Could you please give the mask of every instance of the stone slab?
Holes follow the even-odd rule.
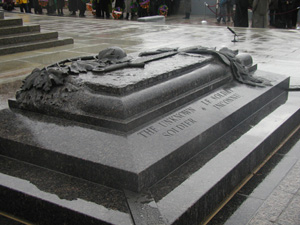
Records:
[[[25,26],[17,26],[5,27],[1,27],[0,30],[0,36],[12,34],[18,34],[26,32],[39,32],[40,30],[40,25],[29,25]]]
[[[0,27],[5,27],[18,26],[22,26],[23,24],[23,20],[19,18],[15,18],[11,19],[6,19],[0,20]]]
[[[284,102],[287,96],[286,90],[289,84],[289,79],[278,75],[258,71],[257,76],[263,76],[272,82],[273,86],[262,88],[246,86],[233,81],[196,100],[191,103],[164,115],[133,132],[125,134],[111,133],[104,129],[34,113],[5,110],[1,111],[0,138],[2,149],[0,153],[4,155],[68,174],[112,187],[128,189],[134,191],[140,191],[151,186],[194,156],[199,153],[206,147],[260,110],[268,112]]]
[[[153,16],[141,17],[136,20],[139,22],[165,22],[165,18],[164,16],[156,15],[158,16]]]
[[[22,26],[23,24],[23,20],[20,18],[14,18],[12,19],[6,19],[0,20],[0,27],[11,26]]]
[[[74,43],[74,40],[70,38],[54,38],[50,39],[42,40],[37,40],[33,42],[23,43],[17,43],[8,45],[0,46],[0,55],[12,54],[15,53],[27,51],[36,50],[44,48],[48,48],[53,47],[65,45]]]
[[[139,193],[124,192],[72,177],[50,170],[1,156],[0,161],[0,190],[1,199],[0,210],[7,212],[36,223],[48,224],[68,222],[75,224],[104,224],[108,223],[117,224],[147,224],[148,220],[156,224],[199,224],[234,187],[258,164],[300,123],[300,107],[297,95],[292,94],[286,103],[281,106],[257,123],[252,120],[239,126],[208,147],[206,153],[213,152],[214,156],[209,159],[199,154],[177,170],[165,177],[147,191]],[[241,128],[247,124],[247,131]],[[199,166],[199,159],[202,165],[197,169],[195,165]],[[182,167],[188,168],[183,172]],[[214,153],[217,148],[219,154]],[[235,136],[232,141],[231,136]]]
[[[14,35],[10,35],[3,37],[0,38],[0,46],[22,43],[31,42],[31,43],[36,41],[43,40],[58,38],[58,33],[56,32],[45,32],[43,33],[35,33],[27,34],[29,33]]]

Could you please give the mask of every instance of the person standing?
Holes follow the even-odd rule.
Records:
[[[282,28],[286,28],[291,29],[292,27],[293,8],[293,1],[289,0],[281,0],[281,4],[282,14],[281,18],[282,20]]]
[[[20,8],[20,12],[22,12],[22,14],[25,10],[25,13],[28,13],[28,1],[26,0],[17,0],[18,5],[19,3]]]
[[[78,10],[78,0],[69,0],[68,3],[68,8],[71,13],[70,15],[76,15],[76,11]]]
[[[96,17],[101,18],[105,17],[104,16],[102,12],[103,12],[102,7],[102,1],[100,0],[94,0],[95,7],[96,13]]]
[[[85,17],[86,5],[86,0],[78,0],[78,4],[79,16],[81,17]]]
[[[220,23],[221,19],[223,23],[226,23],[226,8],[227,0],[221,0],[219,4],[220,11],[217,19],[217,22]]]
[[[4,10],[11,11],[14,9],[14,1],[12,0],[4,0],[3,5],[4,6],[2,6]]]
[[[56,13],[56,0],[48,0],[47,9],[47,13],[48,15],[52,15]]]
[[[185,19],[190,19],[191,9],[191,0],[184,0],[185,14],[184,20]]]
[[[63,14],[64,0],[57,0],[57,7],[58,15],[61,15],[62,17]]]
[[[249,26],[248,15],[249,2],[245,0],[236,0],[236,8],[234,20],[234,26],[237,27],[247,27]]]
[[[37,14],[42,14],[43,12],[42,13],[42,9],[41,5],[40,5],[38,0],[33,0],[34,9],[34,13]]]
[[[28,13],[32,13],[31,9],[34,7],[33,2],[33,0],[29,0],[26,2],[28,2],[27,6],[28,4]]]
[[[253,3],[252,10],[253,14],[252,21],[252,27],[255,28],[267,28],[268,24],[268,15],[270,0],[254,0]]]
[[[125,10],[124,10],[126,14],[126,19],[129,20],[129,16],[131,13],[131,20],[133,17],[134,13],[131,12],[131,5],[132,1],[134,3],[137,1],[133,0],[134,1],[130,0],[125,0]]]
[[[269,16],[270,26],[275,26],[275,18],[276,12],[278,9],[278,0],[273,0],[270,2],[269,9]]]
[[[105,14],[107,20],[108,19],[110,18],[110,14],[112,9],[111,9],[112,7],[111,0],[99,0],[102,1],[102,12],[103,18]]]
[[[299,9],[298,8],[300,5],[300,0],[294,0],[293,3],[293,11],[294,9],[292,16],[292,27],[296,28],[298,19],[298,13]]]
[[[232,20],[230,19],[231,17],[233,21],[234,16],[233,14],[233,10],[234,0],[227,0],[226,4],[227,12],[227,22],[229,22]]]

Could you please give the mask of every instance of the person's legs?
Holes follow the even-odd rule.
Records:
[[[22,12],[23,14],[24,10],[24,4],[22,3],[23,4],[19,4],[20,8],[20,12]]]

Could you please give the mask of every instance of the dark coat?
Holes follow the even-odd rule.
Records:
[[[82,11],[86,11],[86,1],[84,0],[78,0],[78,10]]]
[[[68,4],[69,11],[73,12],[74,11],[80,10],[81,11],[85,11],[86,9],[86,2],[81,0],[69,0],[69,6]]]
[[[77,1],[79,0],[69,0],[68,3],[68,5],[69,11],[74,12],[72,11],[77,11],[78,9],[78,5]]]
[[[248,12],[249,4],[248,0],[236,0],[236,9],[234,22],[234,26],[237,27],[247,27],[249,26],[248,17]]]

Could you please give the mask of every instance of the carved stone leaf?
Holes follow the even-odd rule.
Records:
[[[33,87],[35,87],[37,89],[42,89],[42,88],[47,81],[48,77],[45,70],[43,70],[40,75],[41,76],[36,77],[35,81],[34,79]]]
[[[35,68],[29,76],[27,76],[27,77],[23,82],[23,84],[21,88],[21,90],[26,91],[24,90],[28,90],[32,88],[35,81],[40,74],[41,72],[41,70],[37,68],[36,69]]]
[[[61,85],[65,84],[64,83],[64,77],[68,75],[63,73],[63,71],[52,68],[48,70],[44,69],[43,70],[37,69],[33,70],[33,72],[25,79],[22,87],[21,88],[22,91],[30,90],[31,88],[40,89],[47,92],[50,91],[51,87]]]

